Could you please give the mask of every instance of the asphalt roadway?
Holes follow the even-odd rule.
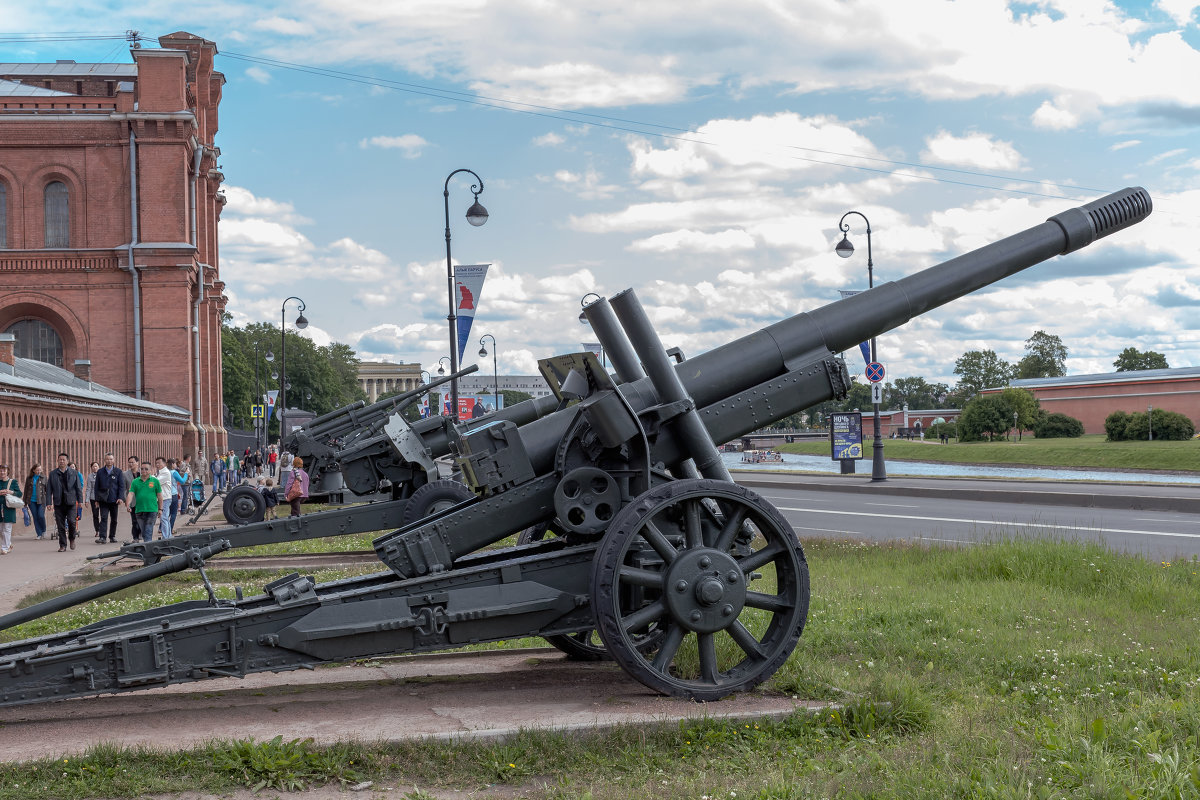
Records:
[[[420,737],[505,737],[522,728],[592,730],[612,725],[675,721],[690,716],[729,716],[740,719],[776,716],[816,706],[798,698],[751,694],[707,705],[658,697],[612,665],[568,662],[553,650],[475,655],[440,655],[381,659],[372,663],[159,688],[127,694],[0,709],[0,760],[20,760],[48,755],[77,753],[100,741],[173,750],[217,737],[296,738],[380,740]],[[1008,536],[1094,539],[1116,549],[1161,561],[1200,554],[1200,486],[903,478],[873,484],[867,476],[818,476],[754,472],[734,476],[780,508],[802,537],[833,537],[860,540],[903,540],[941,546],[976,546]],[[78,570],[96,567],[85,557],[102,549],[93,542],[89,518],[75,550],[58,554],[56,541],[35,541],[31,529],[16,526],[13,552],[0,558],[0,614],[9,612],[29,592],[58,585]],[[128,517],[122,514],[119,536],[129,539]]]

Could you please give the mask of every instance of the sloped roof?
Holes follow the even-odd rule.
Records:
[[[124,409],[146,413],[168,414],[174,416],[188,416],[188,411],[176,406],[135,399],[97,383],[81,380],[69,371],[44,362],[17,357],[11,370],[6,364],[0,364],[0,393],[20,393],[24,390],[65,395],[63,401],[86,406],[107,406],[115,410]]]
[[[35,96],[39,97],[54,96],[61,96],[76,97],[72,93],[32,86],[15,81],[0,79],[0,96]]]
[[[18,62],[0,63],[0,76],[83,77],[132,77],[137,75],[137,65],[129,63],[79,63],[71,61],[62,61],[55,63],[22,63]]]
[[[1041,388],[1064,386],[1102,384],[1114,384],[1136,382],[1200,378],[1200,367],[1183,367],[1177,368],[1087,374],[1054,377],[1013,380],[1008,386],[1027,389],[1036,387]],[[1006,387],[989,387],[989,390],[998,390]]]

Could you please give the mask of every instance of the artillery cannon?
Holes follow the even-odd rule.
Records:
[[[780,512],[752,491],[731,483],[714,445],[846,392],[851,380],[837,354],[939,305],[1145,219],[1152,207],[1147,192],[1126,189],[938,266],[779,323],[680,363],[671,363],[632,289],[588,305],[584,312],[614,365],[615,378],[589,353],[556,356],[539,364],[554,393],[553,403],[526,403],[463,425],[441,423],[418,433],[431,455],[453,454],[474,496],[377,538],[373,547],[389,571],[320,585],[296,574],[271,582],[258,597],[193,601],[121,616],[67,632],[0,645],[0,705],[13,705],[228,676],[311,667],[317,663],[397,653],[423,652],[513,637],[538,636],[591,649],[591,631],[598,631],[605,651],[632,676],[657,691],[706,701],[751,688],[770,677],[791,654],[805,626],[810,594],[808,566],[794,531]],[[137,572],[0,618],[1,629],[136,582]],[[223,538],[141,571],[156,575],[193,566],[208,586],[202,563],[229,544]],[[539,523],[559,534],[512,547],[485,548]]]

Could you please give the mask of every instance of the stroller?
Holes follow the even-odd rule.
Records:
[[[192,500],[194,504],[198,505],[203,503],[205,499],[205,487],[203,481],[199,478],[195,478],[191,484],[191,490]]]

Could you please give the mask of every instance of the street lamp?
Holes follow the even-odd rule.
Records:
[[[440,357],[439,362],[438,375],[446,375],[446,366],[444,362],[448,361],[450,359],[447,357]],[[444,414],[443,410],[439,408],[439,414]],[[444,399],[442,402],[444,403]]]
[[[835,247],[835,251],[841,258],[849,258],[854,252],[854,246],[848,239],[849,226],[845,221],[848,216],[855,214],[865,221],[868,246],[868,273],[869,289],[873,287],[873,265],[870,221],[859,211],[850,211],[842,216],[838,226],[844,237]],[[886,481],[886,474],[883,450],[884,446],[880,426],[880,404],[873,401],[874,419],[874,440],[872,466],[872,481]],[[870,341],[871,362],[878,362],[876,338],[873,336]]]
[[[255,341],[255,397],[253,405],[259,405],[258,401],[263,399],[262,385],[260,379],[259,343]],[[254,419],[255,427],[255,439],[256,449],[261,449],[266,431],[267,420],[265,414]],[[274,361],[274,354],[269,350],[262,357],[269,363]],[[265,406],[265,399],[263,405]]]
[[[589,304],[589,298],[594,298],[598,300],[602,299],[598,293],[593,292],[589,292],[582,297],[580,302],[581,304],[581,308],[586,308]],[[581,310],[578,319],[581,324],[589,324],[585,313]]]
[[[1149,404],[1148,409],[1148,423],[1149,427],[1148,436],[1148,441],[1153,441],[1152,418],[1152,414],[1153,406]]]
[[[491,339],[494,371],[494,410],[499,410],[498,391],[498,385],[497,348],[496,341],[493,335],[489,334],[484,334],[480,339],[481,347],[479,351],[479,355],[482,359],[487,356],[488,352],[484,343],[484,339]]]
[[[1014,410],[1012,413],[1013,421],[1013,426],[1015,431],[1017,430],[1018,412]]]
[[[448,320],[450,351],[450,370],[452,374],[458,371],[458,345],[455,285],[451,254],[451,241],[449,207],[448,200],[450,178],[461,172],[470,173],[479,183],[471,185],[475,200],[466,213],[467,221],[474,227],[482,226],[488,220],[488,212],[477,200],[484,187],[482,179],[470,169],[460,168],[450,173],[445,182],[444,189],[445,231],[449,311]],[[451,379],[452,416],[457,420],[458,402],[458,382],[456,377]]]
[[[279,399],[280,405],[280,443],[281,449],[287,433],[286,422],[286,412],[287,408],[286,391],[288,387],[286,372],[286,306],[289,301],[296,300],[298,304],[298,316],[295,322],[296,329],[302,330],[307,327],[308,322],[303,313],[306,308],[304,301],[300,297],[290,296],[281,303],[281,338],[280,371],[281,378]]]

